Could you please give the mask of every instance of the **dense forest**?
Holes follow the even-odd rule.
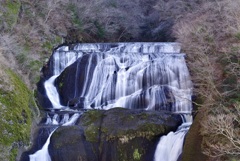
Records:
[[[220,160],[229,160],[234,161],[240,159],[240,1],[235,0],[120,0],[31,0],[0,0],[0,111],[1,117],[0,122],[1,132],[0,145],[0,160],[13,160],[20,155],[21,151],[31,145],[30,141],[31,125],[37,122],[39,114],[34,99],[34,90],[40,76],[41,67],[44,66],[51,54],[52,50],[62,43],[89,42],[179,42],[182,46],[182,52],[186,53],[187,62],[194,85],[194,112],[195,120],[186,143],[189,146],[183,149],[189,156],[183,157],[183,160],[192,160],[191,157],[203,156],[213,161]],[[198,141],[202,154],[193,154],[194,145],[189,142],[194,139]]]

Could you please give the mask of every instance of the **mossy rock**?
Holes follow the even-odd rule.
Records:
[[[124,143],[128,141],[137,137],[144,137],[150,139],[156,136],[166,134],[170,131],[175,129],[177,124],[178,126],[181,122],[181,119],[176,115],[171,114],[164,112],[153,111],[137,110],[132,110],[121,108],[114,108],[106,111],[98,110],[91,110],[87,112],[82,116],[80,120],[80,124],[85,128],[86,138],[90,141],[98,141],[98,133],[101,132],[105,136],[107,140],[111,140],[118,139]]]
[[[51,156],[51,160],[54,161],[67,161],[65,160],[74,161],[80,160],[83,161],[87,161],[91,160],[92,161],[97,160],[97,156],[94,150],[98,148],[92,146],[95,146],[89,142],[87,142],[84,133],[83,128],[79,126],[63,126],[61,127],[60,127],[53,133],[49,147],[49,153]]]
[[[84,128],[84,132],[87,140],[91,142],[96,142],[98,141],[98,137],[100,128],[100,124],[102,119],[104,116],[104,111],[96,110],[90,110],[84,114],[80,119],[84,121],[80,123],[82,124]],[[106,132],[106,129],[104,129],[103,132]]]
[[[33,113],[31,112],[30,105],[31,103],[33,106],[33,96],[27,87],[19,77],[13,71],[9,69],[5,69],[5,70],[0,71],[5,73],[5,78],[3,78],[9,82],[5,82],[5,85],[10,85],[7,87],[0,87],[0,113],[1,117],[0,122],[0,135],[1,133],[0,142],[0,160],[15,160],[18,152],[18,148],[29,144],[30,138],[30,133],[32,121]],[[4,85],[4,80],[0,83]]]
[[[208,157],[202,153],[201,145],[202,143],[202,139],[203,139],[201,135],[200,134],[200,124],[201,120],[203,117],[201,112],[199,112],[196,116],[186,136],[186,139],[184,144],[182,157],[182,161],[207,161],[208,159]]]
[[[71,131],[71,139],[67,139],[60,141],[62,142],[57,142],[52,145],[54,145],[54,149],[59,149],[66,145],[69,145],[70,146],[77,143],[81,140],[81,135],[79,135],[73,132],[76,130],[78,130],[78,127],[74,126],[67,126],[60,128],[61,129],[55,131],[53,134],[52,138],[53,138],[52,140],[50,141],[54,142],[54,140],[53,139],[55,139],[61,138],[61,137],[65,138],[68,137],[68,133],[61,132],[64,130],[65,131]]]
[[[138,110],[133,110],[121,108],[114,108],[109,110],[90,110],[85,112],[80,118],[77,125],[65,127],[59,127],[54,133],[51,138],[51,142],[49,148],[52,161],[77,160],[93,160],[91,161],[100,160],[129,161],[140,161],[153,160],[153,157],[156,146],[160,136],[168,133],[171,131],[175,131],[182,122],[181,117],[178,115],[171,114],[167,112]]]

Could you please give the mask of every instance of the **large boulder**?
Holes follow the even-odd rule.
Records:
[[[182,122],[181,117],[178,115],[157,111],[131,110],[120,108],[115,108],[106,111],[100,110],[91,110],[84,113],[75,126],[59,127],[54,133],[51,138],[51,142],[49,146],[49,150],[52,160],[53,161],[65,161],[69,160],[80,161],[94,161],[98,160],[119,161],[138,161],[152,160],[159,137],[177,129],[177,128]]]
[[[182,161],[193,161],[191,160],[198,161],[205,161],[209,160],[209,157],[203,154],[201,146],[203,137],[200,134],[201,125],[201,121],[203,117],[203,113],[200,111],[196,116],[186,136],[186,137],[183,149],[182,157]]]
[[[89,86],[92,79],[93,72],[97,65],[97,55],[93,53],[92,54],[88,54],[84,55],[80,58],[74,63],[66,68],[64,70],[55,81],[55,85],[58,90],[61,102],[61,104],[67,106],[67,105],[73,108],[78,105],[80,108],[84,108],[83,102],[82,104],[80,103],[84,101],[83,99],[82,101],[80,96],[83,94],[84,85],[89,90]],[[87,84],[83,83],[85,82],[89,82]],[[88,75],[89,77],[86,76]],[[87,81],[85,80],[88,79]]]

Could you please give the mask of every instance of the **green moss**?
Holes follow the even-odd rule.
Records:
[[[60,82],[59,84],[59,88],[62,88],[63,86],[63,82]]]
[[[141,125],[136,129],[119,129],[117,133],[116,134],[112,134],[108,135],[106,139],[109,141],[110,140],[115,140],[117,137],[122,144],[123,144],[127,143],[132,140],[139,137],[145,138],[149,140],[151,140],[156,134],[160,134],[164,132],[165,131],[164,127],[158,125],[153,123],[146,123]]]
[[[11,151],[10,155],[10,159],[11,161],[15,161],[16,160],[17,152],[18,154],[18,149],[17,148],[13,148]]]
[[[20,5],[20,2],[19,1],[15,1],[7,0],[7,5],[6,5],[8,9],[9,10],[14,14],[18,14]]]
[[[146,138],[151,139],[155,134],[159,133],[163,133],[165,131],[164,126],[160,126],[156,124],[152,123],[146,123],[139,127],[138,135]]]
[[[98,140],[99,128],[93,124],[90,125],[86,128],[84,132],[86,137],[86,140],[92,142],[97,142]]]
[[[108,128],[104,127],[102,127],[101,130],[101,132],[106,134],[108,132]]]
[[[32,101],[32,95],[26,86],[22,81],[14,72],[10,70],[6,70],[6,74],[8,75],[10,80],[9,84],[11,85],[10,89],[7,91],[3,89],[0,89],[0,113],[1,117],[0,122],[0,135],[1,135],[0,139],[0,143],[3,147],[17,145],[20,143],[25,145],[29,143],[30,137],[30,131],[32,119],[32,113],[29,107],[29,102]],[[16,150],[12,149],[11,152],[11,160],[16,157]]]
[[[8,0],[6,0],[4,4],[3,2],[3,6],[7,9],[6,10],[3,14],[3,17],[9,28],[10,29],[12,29],[15,24],[16,24],[18,17],[18,12],[19,14],[21,4],[19,0],[14,1]]]
[[[47,38],[47,40],[45,40],[42,44],[42,48],[44,51],[44,53],[51,53],[53,49],[53,48],[62,43],[62,37],[54,35],[56,36]]]
[[[143,141],[143,139],[135,139],[130,142],[131,143],[125,144],[118,144],[117,151],[117,161],[143,161],[145,157],[144,157],[146,153],[145,148],[144,146],[146,142]]]
[[[235,38],[238,40],[240,40],[240,32],[239,32],[235,34]]]
[[[42,47],[48,50],[51,50],[52,49],[52,45],[51,42],[47,41],[43,43]]]
[[[54,42],[54,44],[59,45],[61,42],[62,44],[62,37],[58,36],[56,36]]]
[[[232,156],[228,158],[227,159],[227,160],[232,161],[239,161],[240,159],[240,157],[238,156]]]
[[[27,69],[31,70],[30,71],[31,76],[31,80],[33,83],[37,83],[39,81],[40,77],[40,76],[35,74],[35,73],[39,73],[41,68],[43,65],[43,63],[41,61],[37,60],[31,60],[27,65]]]
[[[60,141],[54,141],[56,140],[60,140],[60,138],[66,138],[65,134],[68,134],[62,131],[69,131],[67,132],[72,131],[70,132],[74,131],[79,130],[77,126],[64,126],[66,127],[61,127],[56,130],[53,134],[52,138],[51,138],[54,143],[53,144],[55,149],[60,149],[67,145],[71,146],[71,145],[79,143],[81,140],[81,135],[71,135],[71,138],[69,139],[64,139]]]
[[[123,130],[119,130],[117,134],[115,135],[109,135],[107,138],[107,140],[112,140],[118,138],[121,142],[122,144],[127,143],[131,140],[135,138],[140,137],[145,138],[150,140],[158,133],[162,133],[166,130],[164,128],[158,125],[153,124],[149,123],[147,123],[138,127],[138,130],[133,129]]]
[[[27,61],[28,59],[28,58],[26,54],[25,53],[21,53],[17,55],[16,58],[18,62],[21,66],[24,66],[26,62],[29,62]]]
[[[164,126],[159,126],[159,124],[156,124],[152,122],[146,122],[142,124],[139,124],[136,131],[135,127],[126,129],[119,129],[117,133],[118,134],[110,135],[109,134],[108,139],[111,140],[117,138],[123,143],[126,143],[131,140],[138,137],[142,137],[147,139],[151,139],[157,134],[159,134],[164,133],[165,129]],[[133,123],[133,122],[137,122],[141,120],[146,120],[149,116],[149,114],[145,113],[140,113],[136,115],[126,115],[122,116],[121,121],[123,123],[127,125],[129,125]],[[151,116],[153,116],[152,114]],[[155,117],[157,117],[156,115]],[[161,119],[160,117],[159,119]]]
[[[150,116],[146,113],[140,113],[137,117],[141,119],[146,119]]]
[[[135,149],[133,155],[134,160],[140,160],[141,156],[141,155],[138,150],[139,149]]]
[[[98,120],[99,120],[104,116],[102,111],[96,110],[90,110],[86,112],[83,117],[81,121],[83,122],[81,123],[85,126],[87,126],[92,123],[93,123]]]
[[[99,132],[104,132],[105,134],[108,130],[107,128],[101,127],[101,130],[100,127],[100,122],[101,120],[104,116],[103,111],[99,110],[89,110],[82,116],[81,120],[81,124],[86,127],[84,131],[86,139],[91,142],[97,142],[98,140]]]

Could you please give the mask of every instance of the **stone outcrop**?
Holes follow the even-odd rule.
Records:
[[[122,161],[126,160],[131,161],[137,160],[141,161],[152,160],[157,143],[160,136],[176,130],[178,126],[182,123],[180,116],[164,112],[153,111],[135,110],[130,110],[122,108],[115,108],[107,111],[101,110],[91,110],[84,113],[75,126],[63,126],[58,128],[51,137],[51,142],[49,146],[49,152],[52,158],[52,161],[63,161],[67,160],[84,161],[107,160]]]
[[[183,148],[182,161],[193,161],[191,160],[198,161],[205,161],[209,160],[209,157],[208,157],[202,153],[202,149],[201,146],[203,137],[200,135],[201,123],[203,116],[202,112],[200,111],[196,116],[193,122],[193,123],[190,128],[186,137],[185,143]]]

